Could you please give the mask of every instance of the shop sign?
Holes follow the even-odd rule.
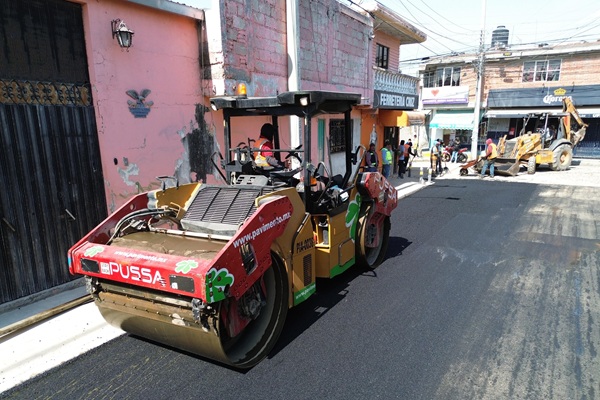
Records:
[[[469,88],[468,86],[443,86],[445,87],[423,88],[422,91],[422,97],[423,105],[457,104],[468,104]]]
[[[418,108],[418,96],[416,95],[397,93],[375,90],[374,93],[374,97],[373,108],[390,109],[401,109],[412,110]]]
[[[487,108],[535,107],[562,106],[562,101],[565,97],[570,98],[577,107],[586,106],[596,106],[600,105],[600,85],[581,85],[577,86],[544,87],[519,89],[504,89],[490,90],[488,95],[487,104]]]

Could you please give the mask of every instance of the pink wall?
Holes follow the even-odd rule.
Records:
[[[181,138],[192,131],[196,104],[201,102],[198,39],[196,20],[155,10],[128,2],[109,0],[86,0],[84,7],[84,26],[87,44],[87,52],[101,153],[108,208],[112,211],[132,195],[141,191],[157,187],[156,175],[174,175],[177,166],[186,156]],[[144,88],[152,91],[147,100],[155,102],[146,118],[134,118],[129,109],[127,101],[134,100],[125,93],[131,89],[141,92]],[[111,19],[122,18],[134,33],[132,47],[127,51],[121,49],[111,34]]]
[[[389,47],[389,57],[388,70],[392,72],[398,72],[399,66],[399,62],[400,42],[399,40],[388,35],[381,31],[376,31],[375,33],[376,35],[374,41],[375,43],[373,47],[373,60],[375,60],[377,48],[376,44],[378,43],[384,46]]]
[[[361,15],[355,14],[334,0],[319,0],[315,1],[301,1],[299,13],[300,17],[300,70],[303,89],[350,91],[365,96],[369,87],[369,76],[371,68],[369,61],[369,52],[370,42],[368,38],[372,28],[366,24]]]

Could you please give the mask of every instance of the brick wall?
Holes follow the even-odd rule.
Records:
[[[301,0],[299,13],[300,27],[300,53],[299,57],[301,85],[302,89],[332,89],[352,91],[359,91],[368,87],[369,39],[370,27],[362,21],[362,17],[350,11],[335,0]]]
[[[231,82],[225,85],[225,92],[231,91],[236,82],[245,82],[248,86],[248,94],[253,95],[272,95],[278,90],[282,91],[285,87],[287,76],[285,6],[284,2],[273,0],[250,1],[242,0],[229,0],[221,3],[223,63],[223,71],[225,80]]]
[[[485,76],[483,80],[483,102],[487,101],[488,90],[507,89],[542,88],[549,86],[594,85],[600,83],[600,52],[587,52],[582,54],[566,55],[547,55],[535,57],[526,57],[512,60],[504,59],[495,60],[488,58],[485,65]],[[523,66],[525,61],[546,60],[562,59],[560,77],[559,81],[548,81],[522,82]],[[469,86],[469,103],[474,105],[477,75],[473,63],[474,58],[470,57],[467,61],[452,62],[440,63],[434,66],[430,66],[427,70],[452,66],[461,67],[461,86]]]
[[[553,86],[591,85],[600,83],[600,53],[587,53],[585,54],[562,56],[548,56],[541,59],[562,59],[561,68],[559,81],[546,82],[542,81],[532,82],[522,82],[523,66],[525,61],[532,61],[536,59],[522,59],[486,64],[484,88],[484,98],[487,98],[487,94],[490,89],[517,89]]]
[[[228,0],[221,3],[220,17],[222,22],[222,65],[213,65],[213,81],[216,77],[214,72],[222,67],[225,93],[232,94],[235,82],[245,82],[248,86],[248,94],[256,96],[270,95],[287,90],[288,64],[286,36],[286,19],[285,2],[273,0]],[[300,0],[299,9],[299,58],[301,89],[330,89],[353,91],[363,91],[368,87],[369,47],[370,42],[368,37],[370,30],[363,17],[343,6],[335,0]],[[219,55],[212,54],[211,60],[219,60]]]

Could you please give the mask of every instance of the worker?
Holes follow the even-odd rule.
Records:
[[[387,180],[389,177],[393,161],[393,154],[389,140],[385,140],[384,145],[381,151],[382,153],[382,174]]]
[[[273,145],[272,141],[274,136],[275,131],[275,127],[269,123],[265,123],[261,128],[259,138],[256,144],[256,148],[259,150],[255,156],[255,162],[256,166],[261,167],[281,167],[281,163],[273,156],[275,154],[271,150],[273,149]]]
[[[485,159],[481,173],[480,178],[484,178],[486,171],[489,165],[490,173],[490,177],[494,179],[494,162],[498,155],[496,143],[495,145],[490,137],[486,141],[486,146]]]
[[[365,171],[368,172],[377,172],[378,162],[378,155],[374,143],[370,143],[369,150],[367,151],[366,158],[366,166]]]
[[[405,161],[406,153],[406,148],[405,141],[401,139],[397,152],[398,150],[398,178],[404,179],[404,176],[406,165]]]

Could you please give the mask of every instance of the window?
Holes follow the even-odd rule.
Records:
[[[376,66],[384,69],[388,69],[389,51],[389,47],[384,46],[379,44],[377,44]]]
[[[342,152],[346,150],[346,144],[344,139],[345,123],[345,119],[331,119],[329,122],[329,129],[330,139],[329,137],[330,145],[330,152],[333,153],[338,152]],[[350,128],[352,132],[352,121],[350,121]]]
[[[561,60],[541,60],[539,61],[529,61],[524,63],[522,82],[547,81],[558,81],[560,77]]]
[[[444,68],[439,68],[434,71],[426,71],[423,77],[424,87],[460,86],[460,79],[461,67],[442,67]]]

